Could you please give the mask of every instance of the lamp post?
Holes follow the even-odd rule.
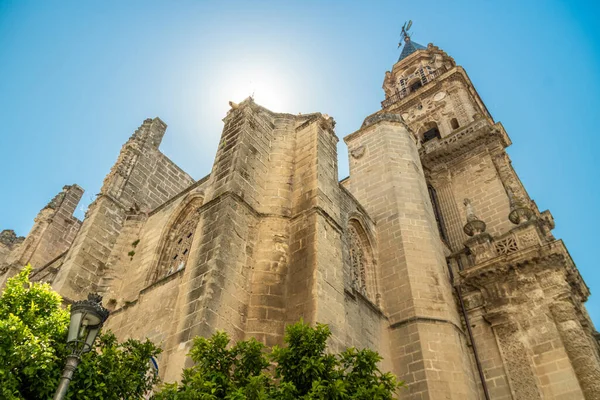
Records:
[[[80,357],[83,353],[91,351],[95,340],[103,324],[108,317],[109,311],[101,305],[102,297],[97,294],[88,294],[88,299],[75,302],[71,307],[71,313],[69,329],[67,339],[67,347],[70,351],[60,382],[54,396],[53,400],[62,400],[65,396],[74,372],[80,361]]]

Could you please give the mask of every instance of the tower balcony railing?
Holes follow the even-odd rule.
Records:
[[[381,102],[382,108],[385,108],[401,100],[411,94],[419,91],[423,87],[430,83],[435,78],[442,74],[442,70],[434,70],[426,76],[426,83],[419,82],[419,86],[414,86],[406,87],[400,90],[398,90],[392,95],[388,97]]]

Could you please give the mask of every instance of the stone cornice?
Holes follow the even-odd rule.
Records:
[[[438,91],[443,90],[445,83],[456,81],[462,82],[471,94],[480,104],[487,117],[493,121],[492,117],[464,69],[460,66],[453,66],[453,67],[444,72],[433,80],[425,85],[420,89],[393,103],[384,108],[385,111],[394,111],[398,112],[399,109],[405,110],[421,102],[426,98]]]
[[[471,85],[470,81],[463,68],[459,67],[454,67],[438,76],[433,80],[429,82],[416,91],[411,93],[402,99],[387,106],[381,111],[393,112],[399,109],[405,109],[417,104],[434,93],[443,89],[444,82],[459,81],[465,84],[467,87]]]
[[[406,128],[408,132],[413,132],[404,121],[401,116],[395,113],[383,112],[378,112],[371,115],[364,120],[363,124],[360,129],[342,138],[347,145],[349,141],[351,141],[359,137],[369,131],[374,127],[383,122],[388,123],[400,125]]]
[[[446,319],[422,316],[413,316],[402,320],[391,323],[389,327],[390,330],[394,330],[408,324],[417,323],[447,324],[455,328],[460,335],[465,336],[463,329],[454,322]]]
[[[497,281],[502,281],[513,272],[522,272],[535,273],[554,268],[561,268],[565,270],[567,280],[574,292],[578,294],[582,301],[586,300],[590,293],[587,287],[574,264],[562,240],[556,240],[546,244],[533,246],[510,254],[498,256],[487,260],[460,272],[460,284],[473,287],[483,287]]]
[[[505,148],[509,146],[511,142],[501,123],[491,125],[487,119],[479,119],[443,138],[436,138],[426,142],[421,146],[420,151],[421,161],[430,168],[436,164],[451,161],[482,145],[499,145]]]

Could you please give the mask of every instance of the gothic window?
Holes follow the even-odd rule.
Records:
[[[457,119],[456,118],[452,118],[450,121],[451,128],[454,130],[458,129],[459,128],[459,124]]]
[[[198,209],[202,204],[202,198],[195,198],[182,210],[167,234],[165,240],[159,263],[151,280],[153,282],[181,270],[185,267],[190,251],[196,228],[198,224],[200,215]]]
[[[372,250],[365,232],[357,220],[351,220],[348,226],[352,277],[354,288],[374,303],[377,303],[378,296],[376,278],[373,260]]]
[[[434,187],[428,184],[428,189],[433,209],[434,214],[440,235],[441,239],[447,243],[448,241],[445,225],[442,216],[439,204],[437,193]]]

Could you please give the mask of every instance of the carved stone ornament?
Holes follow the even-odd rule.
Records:
[[[517,225],[523,222],[530,220],[533,216],[533,212],[530,208],[526,206],[524,202],[519,199],[517,199],[512,189],[508,186],[507,193],[509,198],[511,210],[509,214],[509,219],[513,224]]]
[[[332,117],[327,114],[323,114],[320,120],[320,124],[321,128],[326,130],[333,131],[335,127],[336,123],[334,119]]]
[[[464,204],[466,208],[467,224],[463,228],[464,232],[469,236],[472,236],[480,234],[484,232],[486,228],[486,224],[482,221],[475,215],[473,207],[469,199],[464,199]]]
[[[445,98],[446,96],[446,92],[442,92],[444,91],[436,93],[433,97],[433,100],[437,102]]]
[[[528,355],[527,349],[523,342],[517,324],[510,322],[494,327],[501,353],[511,384],[514,393],[518,399],[541,399],[540,393],[537,387],[535,374],[532,367],[530,358]]]
[[[496,256],[492,242],[492,237],[488,233],[482,232],[471,238],[465,242],[465,246],[468,248],[473,258],[473,263],[476,264],[492,258]]]
[[[365,153],[366,148],[364,147],[366,146],[362,145],[352,150],[351,151],[351,156],[356,159],[358,159],[362,157]]]
[[[507,255],[518,251],[519,249],[518,245],[513,235],[510,235],[502,239],[495,241],[495,248],[498,255]]]

